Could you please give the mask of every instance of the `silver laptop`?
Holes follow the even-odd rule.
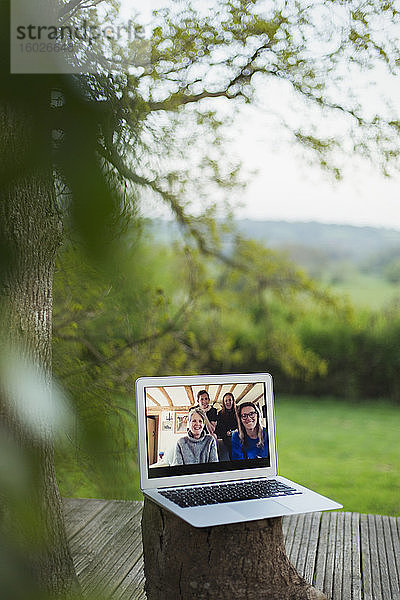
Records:
[[[137,415],[140,483],[143,494],[195,527],[204,527],[316,511],[339,509],[342,505],[278,474],[272,376],[265,373],[254,374],[160,377],[146,377],[136,380]]]

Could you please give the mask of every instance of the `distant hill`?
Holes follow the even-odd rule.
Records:
[[[297,262],[304,264],[326,261],[330,262],[347,261],[361,266],[372,260],[375,255],[396,254],[396,250],[400,251],[400,231],[390,229],[327,224],[312,222],[265,221],[245,219],[236,220],[236,226],[239,232],[245,237],[259,241],[271,248],[283,249]],[[178,228],[175,223],[159,219],[155,219],[149,223],[150,229],[157,240],[165,242],[178,238]]]
[[[260,241],[270,247],[289,249],[300,246],[320,251],[332,260],[348,260],[359,263],[363,262],[371,256],[391,249],[400,248],[400,231],[390,229],[367,227],[360,227],[348,225],[334,225],[315,222],[258,221],[245,219],[237,221],[238,230],[245,236]]]

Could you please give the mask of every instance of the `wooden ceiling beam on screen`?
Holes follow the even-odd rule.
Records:
[[[152,396],[148,393],[147,394],[147,398],[148,398],[158,406],[161,406],[159,402]]]
[[[184,386],[189,400],[192,407],[195,403],[193,391],[191,386]]]
[[[258,396],[257,396],[253,402],[259,402],[257,401],[264,397],[264,393],[262,393]]]
[[[233,384],[230,389],[229,392],[229,393],[233,393],[234,390],[237,384]]]
[[[205,388],[205,389],[208,393],[209,387],[209,385],[206,385]]]
[[[191,407],[187,405],[185,406],[175,406],[171,407],[161,406],[151,406],[146,408],[146,415],[148,416],[155,415],[159,415],[164,412],[188,412],[190,408]]]
[[[222,389],[222,384],[219,384],[217,390],[214,400],[214,402],[218,402],[218,399]]]
[[[250,385],[249,383],[237,398],[236,397],[236,402],[240,402],[254,386],[255,384],[250,383]]]
[[[168,393],[163,387],[160,387],[158,388],[167,400],[169,406],[172,407],[173,405],[172,399],[171,398]]]

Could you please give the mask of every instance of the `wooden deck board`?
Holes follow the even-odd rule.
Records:
[[[312,513],[311,517],[310,530],[308,545],[308,549],[307,558],[306,562],[304,566],[303,576],[311,585],[313,582],[318,549],[319,537],[319,532],[321,516],[321,513]]]
[[[362,595],[360,572],[361,574],[361,560],[360,537],[360,517],[359,513],[351,513],[351,559],[352,571],[351,575],[352,583],[352,600],[361,600]]]
[[[333,563],[334,567],[332,586],[332,596],[333,600],[339,600],[343,597],[351,598],[351,596],[344,596],[343,592],[344,564],[344,538],[345,516],[343,512],[336,513],[336,533],[334,553]]]
[[[383,537],[385,545],[387,564],[388,581],[390,586],[391,597],[395,600],[400,600],[400,592],[399,577],[396,562],[396,552],[394,547],[390,524],[390,517],[382,517],[382,521]],[[397,549],[397,558],[399,553]]]
[[[293,515],[286,518],[282,520],[282,528],[285,544],[287,543],[288,537],[294,526],[295,520],[297,519],[297,515]]]
[[[122,600],[128,596],[131,598],[145,598],[144,591],[143,555],[141,551],[135,556],[136,562],[132,563],[132,567],[126,575],[121,583],[111,596],[112,600]]]
[[[383,517],[375,514],[374,518],[376,531],[377,541],[377,548],[379,560],[379,565],[381,585],[381,593],[383,599],[388,598],[393,598],[391,591],[391,587],[389,577],[386,546],[383,527]]]
[[[116,589],[129,571],[132,565],[135,561],[135,556],[141,552],[141,532],[140,528],[141,508],[140,504],[135,506],[127,505],[130,509],[130,513],[124,511],[123,518],[115,522],[113,530],[104,539],[100,549],[97,554],[92,564],[88,565],[81,573],[82,588],[87,591],[102,592],[106,589],[108,596]]]
[[[300,514],[283,518],[283,534],[288,556],[298,571],[304,578],[326,594],[329,600],[400,600],[400,518],[352,513],[333,513]],[[141,502],[133,502],[73,499],[66,499],[64,504],[67,532],[74,561],[84,594],[92,597],[105,597],[111,600],[145,600],[141,530]]]
[[[298,559],[302,541],[303,530],[304,526],[304,519],[306,515],[302,514],[298,516],[297,525],[295,530],[293,533],[293,542],[290,551],[287,550],[289,559],[294,566],[296,566]]]
[[[329,530],[329,514],[324,512],[321,516],[318,551],[315,569],[313,584],[317,589],[322,590],[325,588],[325,580],[326,558],[326,553],[322,550],[327,547],[328,542]]]
[[[130,522],[127,526],[122,539],[122,543],[115,545],[111,544],[104,548],[102,552],[96,557],[96,561],[91,567],[90,571],[86,571],[85,576],[82,581],[82,587],[84,591],[91,592],[96,596],[106,593],[109,597],[116,591],[136,561],[136,556],[141,550],[141,532],[137,530],[136,526]]]
[[[64,504],[64,512],[68,528],[68,536],[70,540],[84,528],[93,519],[101,512],[106,509],[107,504],[103,501],[95,499],[88,499],[84,504],[78,499],[67,499],[67,503]]]
[[[128,518],[132,508],[128,505],[108,502],[103,510],[99,513],[71,539],[70,546],[78,576],[94,561],[99,553],[118,528],[115,526],[119,523],[121,528],[121,521],[124,517]],[[117,517],[120,511],[120,519],[118,522]]]
[[[367,515],[368,526],[369,530],[369,549],[371,566],[372,586],[372,594],[373,600],[385,600],[382,593],[379,557],[378,543],[376,527],[375,515]]]
[[[367,515],[363,514],[360,517],[360,524],[361,536],[360,536],[362,564],[363,582],[363,600],[373,600],[372,589],[372,577],[369,541],[369,531]]]
[[[352,514],[347,512],[343,513],[343,537],[342,558],[343,564],[342,571],[341,594],[343,598],[349,598],[350,600],[354,600],[353,594],[352,581],[352,521],[351,523]]]
[[[289,559],[292,552],[293,542],[295,537],[295,533],[298,525],[300,515],[293,515],[283,519],[283,530],[286,531],[284,538],[285,545],[287,554]]]
[[[398,594],[398,597],[400,597],[400,531],[397,527],[398,524],[400,527],[400,520],[393,517],[388,517],[387,519],[389,528],[393,551],[393,574],[391,569],[390,571],[392,576],[396,575],[397,582],[397,586],[396,590]]]
[[[328,597],[329,599],[333,598],[334,576],[335,559],[336,535],[337,513],[323,513],[328,522],[328,536],[326,545],[321,545],[321,553],[326,554],[325,571],[325,580],[322,589]],[[324,552],[325,547],[326,551]]]
[[[307,562],[310,537],[311,520],[312,514],[304,514],[303,517],[303,521],[302,534],[298,551],[297,555],[297,559],[295,565],[296,569],[301,576],[304,577],[305,567]]]

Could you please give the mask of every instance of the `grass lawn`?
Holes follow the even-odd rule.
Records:
[[[334,284],[332,287],[334,291],[342,295],[346,295],[355,306],[362,308],[369,308],[375,310],[382,308],[395,298],[400,296],[400,287],[392,284],[380,277],[356,272],[353,276],[340,283]]]
[[[345,511],[349,511],[400,516],[400,408],[382,401],[363,403],[352,403],[343,400],[277,396],[275,402],[279,468],[280,473],[342,503]]]

